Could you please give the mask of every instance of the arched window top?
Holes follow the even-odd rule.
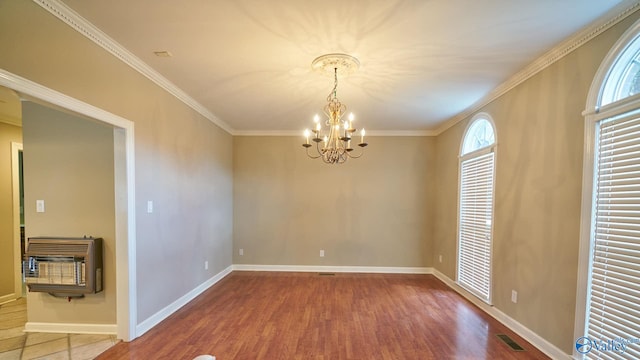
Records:
[[[461,152],[461,156],[483,148],[489,147],[495,144],[495,133],[493,125],[487,116],[482,116],[475,119],[467,129],[463,142]]]
[[[620,51],[618,56],[606,77],[602,89],[602,93],[600,101],[600,106],[615,102],[640,93],[640,34],[635,34],[635,37]]]

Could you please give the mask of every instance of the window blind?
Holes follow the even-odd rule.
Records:
[[[640,117],[630,117],[601,121],[597,137],[594,206],[589,288],[590,287],[587,304],[587,337],[599,343],[608,341],[623,342],[625,346],[617,350],[591,351],[585,355],[589,358],[620,359],[640,359],[640,344],[633,341],[640,338]]]
[[[492,212],[493,208],[494,152],[490,152],[461,162],[459,226],[458,283],[484,300],[488,302],[490,297],[490,281]]]

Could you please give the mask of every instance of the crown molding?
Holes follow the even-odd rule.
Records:
[[[640,8],[640,1],[634,0],[627,0],[612,9],[589,26],[570,37],[566,40],[562,42],[498,86],[487,95],[460,113],[446,121],[434,131],[436,137],[456,124],[472,115],[490,103],[530,78],[561,59],[589,41],[623,20]]]
[[[234,130],[228,124],[217,117],[206,108],[170,81],[141,60],[84,18],[59,0],[32,0],[37,4],[61,20],[69,26],[95,43],[132,68],[137,71],[174,96],[191,108],[230,134],[234,135]]]
[[[437,136],[436,132],[432,130],[367,130],[366,135],[369,136],[382,136],[380,137],[386,136],[401,137],[405,136],[408,137],[412,137],[416,136],[418,137],[422,137]]]
[[[298,131],[294,130],[235,130],[233,136],[289,136],[293,137],[294,136],[298,136],[303,137],[303,130]]]
[[[409,137],[420,137],[437,136],[434,130],[402,130],[398,131],[392,130],[367,130],[366,135],[367,137],[371,136],[382,137],[400,137],[404,136]],[[233,134],[235,136],[278,136],[303,137],[303,131],[289,130],[264,130],[260,131],[248,130],[235,130]],[[355,136],[359,136],[357,133]]]
[[[146,77],[203,116],[230,134],[236,136],[301,136],[299,131],[293,130],[235,130],[228,124],[217,117],[206,108],[166,78],[152,68],[98,28],[59,0],[31,0],[92,41],[126,64]],[[435,131],[377,131],[373,130],[367,135],[374,136],[436,136]]]
[[[437,136],[525,81],[554,63],[624,19],[640,8],[640,1],[634,0],[625,0],[591,25],[564,41],[511,77],[484,97],[457,115],[446,121],[434,130],[402,131],[370,131],[370,136]],[[289,130],[277,131],[239,131],[235,130],[228,124],[217,117],[205,107],[103,32],[59,0],[31,0],[95,43],[146,77],[203,116],[230,134],[241,136],[296,136],[300,134],[296,131]]]

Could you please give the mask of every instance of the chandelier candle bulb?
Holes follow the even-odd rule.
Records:
[[[364,143],[365,130],[364,127],[361,131],[361,144]]]
[[[310,133],[308,129],[305,129],[304,131],[304,135],[306,139],[306,144],[309,144],[309,137]]]

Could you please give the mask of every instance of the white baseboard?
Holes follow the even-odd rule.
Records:
[[[433,268],[429,267],[380,267],[358,266],[334,266],[280,265],[264,265],[242,264],[234,264],[232,266],[234,271],[261,271],[284,272],[321,272],[356,273],[386,273],[409,274],[430,274],[433,272]]]
[[[11,294],[0,296],[0,305],[16,300],[18,298],[15,293],[11,293]]]
[[[65,323],[53,323],[31,322],[26,322],[24,331],[27,332],[61,333],[86,334],[101,334],[116,335],[117,331],[117,324],[87,324]]]
[[[225,269],[186,294],[156,313],[140,323],[136,327],[136,336],[139,337],[145,333],[192,300],[213,285],[229,274],[232,270],[233,266],[230,266]]]
[[[510,329],[537,348],[548,356],[553,359],[572,359],[571,355],[565,353],[560,349],[501,311],[481,300],[460,286],[451,279],[436,269],[433,269],[433,275],[485,312]]]

